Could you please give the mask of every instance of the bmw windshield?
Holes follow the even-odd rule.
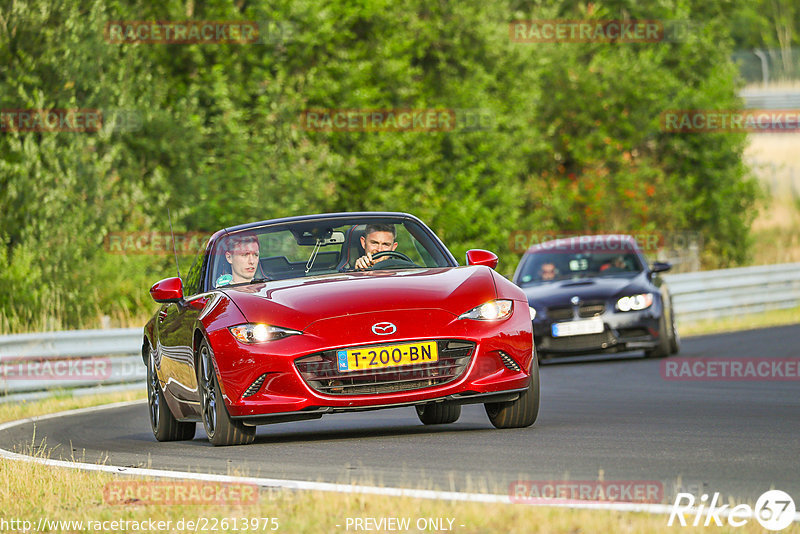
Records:
[[[550,249],[543,251],[529,253],[518,277],[519,283],[523,286],[546,283],[568,279],[600,277],[632,277],[642,272],[643,266],[637,254],[629,250],[622,250],[612,251],[604,250],[597,252],[582,250],[577,251],[571,250],[558,251]]]

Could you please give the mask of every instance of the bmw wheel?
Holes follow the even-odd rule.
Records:
[[[671,349],[671,339],[670,330],[667,325],[666,319],[663,310],[659,323],[659,338],[658,345],[653,349],[645,351],[645,356],[648,358],[663,358],[669,356]]]
[[[676,320],[674,311],[674,307],[670,306],[671,324],[670,349],[671,354],[675,354],[679,353],[680,349],[680,336],[676,324]]]

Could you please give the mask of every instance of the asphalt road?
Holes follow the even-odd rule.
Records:
[[[542,394],[540,416],[533,428],[515,430],[494,430],[480,405],[465,406],[459,422],[428,428],[419,423],[413,408],[333,415],[317,420],[259,427],[256,443],[247,446],[216,448],[207,443],[201,424],[193,442],[156,443],[150,429],[144,404],[36,423],[36,441],[45,440],[52,457],[117,465],[317,481],[371,484],[414,488],[505,493],[515,480],[596,480],[657,481],[663,484],[665,501],[671,503],[677,491],[720,493],[738,500],[753,500],[770,488],[782,489],[800,501],[800,381],[665,381],[660,371],[663,360],[647,360],[634,355],[554,361],[541,367]],[[780,358],[800,356],[800,324],[761,330],[684,339],[681,357]],[[19,451],[29,450],[33,434],[33,423],[0,432],[0,448]]]

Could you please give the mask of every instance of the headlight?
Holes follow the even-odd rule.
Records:
[[[511,315],[513,308],[513,300],[498,299],[489,301],[459,316],[459,319],[490,320],[499,320],[504,319]]]
[[[243,343],[260,343],[278,339],[302,333],[303,332],[260,323],[249,323],[245,324],[229,327],[230,331],[237,340]]]
[[[534,307],[530,306],[529,305],[529,309],[531,320],[533,321],[536,317],[536,311]]]
[[[645,309],[651,306],[653,302],[653,293],[645,293],[636,295],[623,297],[618,300],[615,307],[620,311],[624,312],[631,311],[637,311]]]

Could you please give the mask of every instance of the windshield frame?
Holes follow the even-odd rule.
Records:
[[[204,291],[211,291],[257,283],[258,281],[227,285],[216,287],[213,280],[215,264],[211,257],[221,244],[222,240],[234,234],[243,233],[261,234],[273,231],[301,226],[305,223],[309,226],[319,226],[326,223],[335,228],[343,225],[373,223],[383,223],[398,224],[404,227],[414,239],[421,242],[426,239],[430,245],[438,254],[439,263],[444,263],[441,267],[458,267],[458,263],[452,254],[434,232],[418,218],[407,213],[391,212],[346,212],[337,213],[290,217],[245,224],[220,230],[211,237],[207,246],[202,285]]]

